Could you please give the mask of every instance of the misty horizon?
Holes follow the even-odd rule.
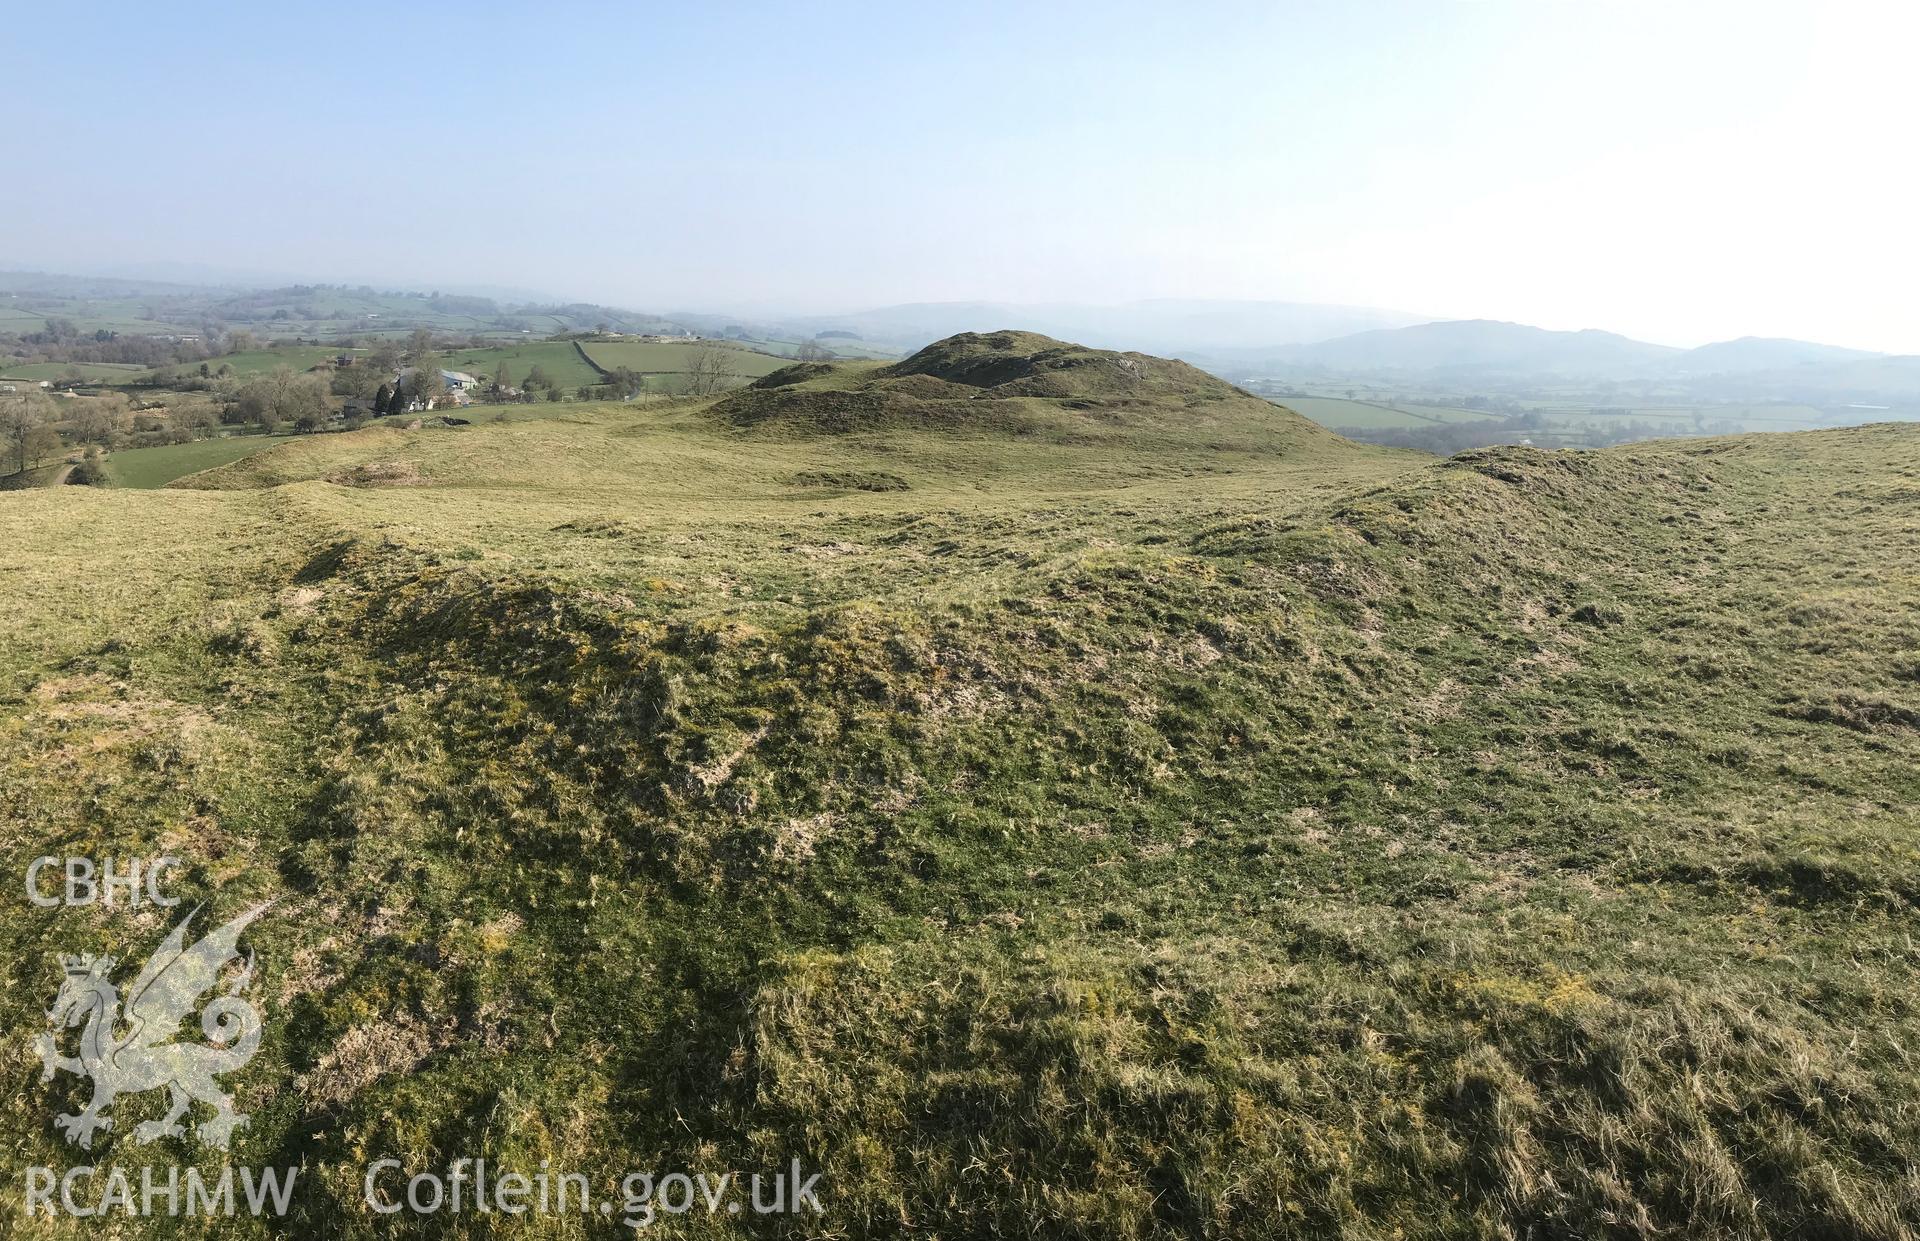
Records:
[[[1391,330],[1396,327],[1454,323],[1478,323],[1541,328],[1546,331],[1606,333],[1678,351],[1738,341],[1797,340],[1746,331],[1686,341],[1631,336],[1601,323],[1569,328],[1548,328],[1516,319],[1485,316],[1458,318],[1425,314],[1394,307],[1313,303],[1284,298],[1221,298],[1151,297],[1109,302],[1069,301],[1018,301],[994,298],[906,301],[882,304],[817,306],[800,303],[750,303],[652,306],[633,300],[609,299],[601,304],[635,313],[702,318],[736,317],[745,322],[823,321],[897,310],[983,307],[1033,313],[1085,310],[1100,311],[1177,307],[1224,311],[1238,308],[1295,307],[1305,310],[1347,311],[1402,321],[1355,329],[1359,331]],[[294,286],[372,288],[384,293],[429,295],[435,293],[486,298],[504,305],[593,305],[592,300],[557,291],[468,284],[458,280],[430,281],[410,286],[300,272],[240,272],[185,262],[158,262],[54,271],[0,258],[0,274],[34,274],[147,284],[175,284],[183,288],[267,289]],[[1270,343],[1310,343],[1354,334],[1341,331]],[[1852,343],[1832,340],[1804,340],[1797,342],[1852,350]],[[1920,350],[1864,349],[1860,352],[1910,356]],[[993,330],[1007,325],[981,322],[976,330]]]

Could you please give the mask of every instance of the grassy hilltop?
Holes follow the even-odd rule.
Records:
[[[788,1223],[792,1236],[1089,1237],[1909,1236],[1920,1224],[1915,912],[1920,900],[1920,426],[1656,443],[1583,454],[1499,448],[1443,461],[1356,445],[1183,365],[1002,332],[946,340],[899,364],[796,365],[714,400],[564,409],[551,419],[302,438],[145,493],[71,488],[1,494],[0,871],[44,853],[188,858],[180,893],[220,915],[277,900],[253,930],[267,1041],[234,1084],[253,1124],[235,1139],[236,1164],[306,1164],[293,1218],[222,1225],[238,1235],[617,1236],[603,1220],[371,1217],[359,1203],[361,1169],[387,1155],[424,1170],[463,1154],[616,1176],[629,1169],[820,1169],[828,1217]],[[32,1048],[65,951],[143,959],[170,923],[157,912],[43,911],[14,901],[1,919],[4,1139],[20,1165],[76,1163],[49,1121],[78,1102],[72,1077],[42,1087]],[[201,1147],[127,1140],[163,1099],[127,1097],[95,1163],[214,1161]],[[765,1235],[771,1224],[689,1215],[657,1225],[666,1236]]]

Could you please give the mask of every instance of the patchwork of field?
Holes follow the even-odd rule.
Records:
[[[1454,407],[1404,403],[1390,403],[1331,397],[1290,397],[1271,398],[1281,404],[1330,429],[1411,427],[1498,419],[1497,414]]]
[[[836,357],[852,361],[867,360],[891,361],[899,358],[899,352],[867,345],[856,341],[833,339],[812,342],[793,339],[751,339],[739,342],[750,348],[791,358],[804,343],[816,343],[832,352]]]
[[[135,336],[153,333],[163,334],[197,330],[192,327],[152,320],[110,309],[91,314],[85,306],[70,310],[54,309],[38,312],[6,312],[0,307],[0,332],[25,335],[41,332],[52,318],[65,319],[84,335],[104,331]]]
[[[484,382],[490,382],[499,366],[506,363],[513,386],[520,386],[535,365],[570,394],[579,387],[599,383],[600,375],[583,358],[572,342],[535,341],[522,344],[474,350],[456,350],[440,354],[442,367],[473,374]]]
[[[698,342],[685,344],[629,341],[583,341],[583,347],[594,363],[607,370],[623,367],[644,374],[681,374],[688,371],[690,352],[702,345]],[[787,365],[790,360],[758,352],[736,345],[720,342],[726,356],[728,373],[741,378],[757,378]]]

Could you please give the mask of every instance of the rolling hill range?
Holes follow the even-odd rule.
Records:
[[[63,488],[0,494],[0,569],[15,605],[0,612],[0,865],[17,876],[39,852],[184,857],[176,893],[222,911],[276,901],[250,933],[269,1036],[236,1087],[253,1113],[233,1160],[307,1168],[286,1222],[222,1221],[228,1236],[383,1236],[360,1199],[369,1160],[437,1168],[464,1153],[589,1171],[598,1189],[632,1169],[817,1169],[825,1218],[704,1222],[708,1235],[1019,1237],[1906,1236],[1920,1226],[1912,1068],[1920,783],[1920,426],[1704,439],[1575,453],[1501,447],[1440,459],[1352,444],[1182,364],[1007,331],[948,338],[896,364],[796,365],[714,399],[535,409],[499,424],[306,436],[149,492]],[[0,1033],[22,1050],[45,1028],[53,914],[14,901],[0,917]],[[69,1159],[46,1117],[73,1102],[25,1050],[0,1064],[5,1139],[25,1164]],[[63,945],[135,959],[166,930],[154,911],[60,923]],[[132,1169],[210,1155],[127,1138],[165,1103],[130,1096],[90,1159]],[[529,1216],[514,1236],[594,1236],[595,1221]]]
[[[1735,340],[1712,343],[1685,352],[1670,360],[1666,368],[1676,373],[1712,375],[1783,371],[1796,368],[1863,361],[1878,356],[1870,352],[1788,339],[1744,337]]]
[[[1357,375],[1418,375],[1468,383],[1555,377],[1622,382],[1655,380],[1722,381],[1740,396],[1768,388],[1790,389],[1802,400],[1810,393],[1915,392],[1920,358],[1886,355],[1795,340],[1748,337],[1682,350],[1595,330],[1555,331],[1515,323],[1475,320],[1437,322],[1373,331],[1279,349],[1204,352],[1200,358],[1229,375],[1256,366]]]
[[[1294,348],[1285,355],[1295,361],[1344,371],[1407,370],[1475,370],[1517,373],[1634,373],[1670,360],[1682,351],[1596,330],[1566,332],[1490,320],[1444,321],[1362,333]]]

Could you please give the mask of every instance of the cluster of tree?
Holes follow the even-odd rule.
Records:
[[[311,385],[290,379],[285,393],[273,392],[275,377],[265,377],[233,391],[233,399],[222,404],[212,400],[176,400],[165,406],[157,404],[135,407],[124,394],[111,392],[54,403],[36,394],[0,397],[0,477],[42,467],[74,445],[94,448],[143,447],[184,442],[201,437],[222,421],[247,421],[239,410],[259,411],[256,418],[292,421],[308,429],[317,428],[325,417],[325,403],[301,405],[300,397],[310,394]]]
[[[131,421],[131,430],[115,436],[115,447],[149,447],[189,442],[203,437],[220,422],[221,406],[211,400],[189,401],[177,400],[166,406],[134,410]]]
[[[265,344],[251,329],[240,327],[225,329],[215,322],[202,325],[196,330],[173,334],[124,334],[105,329],[83,332],[69,318],[49,317],[40,331],[23,334],[0,334],[0,351],[20,361],[84,364],[116,364],[155,368],[190,369],[199,365],[203,370],[223,356],[259,349]]]
[[[452,315],[490,315],[498,312],[498,306],[492,299],[481,297],[435,293],[428,300],[429,308],[438,313]]]
[[[285,366],[251,377],[222,393],[224,407],[221,420],[229,424],[259,424],[271,431],[288,424],[301,431],[316,431],[325,423],[332,410],[332,402],[327,385],[320,377],[308,374],[297,375]]]
[[[645,390],[645,375],[620,365],[607,372],[596,396],[600,399],[628,400]]]
[[[437,359],[430,353],[416,359],[413,365],[401,371],[393,381],[379,383],[375,391],[372,408],[375,416],[405,413],[412,409],[430,409],[447,396],[447,388]]]
[[[130,427],[130,403],[124,395],[116,393],[104,393],[96,396],[62,402],[57,408],[59,415],[58,424],[71,442],[109,447]]]
[[[37,396],[0,400],[0,450],[4,450],[6,473],[12,474],[38,467],[64,450],[64,443],[52,424],[51,410],[47,402]]]
[[[85,451],[81,459],[68,476],[68,483],[77,485],[104,486],[108,483],[102,454],[99,447],[89,445]]]
[[[563,390],[558,380],[548,375],[541,366],[535,363],[524,377],[520,387],[522,402],[530,402],[540,398],[553,403],[562,400],[564,396]]]
[[[211,391],[234,373],[232,365],[226,362],[203,361],[194,366],[162,365],[129,382],[131,384],[153,388],[180,391]]]
[[[7,351],[23,359],[32,358],[45,362],[110,363],[153,366],[196,362],[216,355],[203,343],[104,333],[72,337],[54,337],[45,332],[12,337],[13,347]]]

